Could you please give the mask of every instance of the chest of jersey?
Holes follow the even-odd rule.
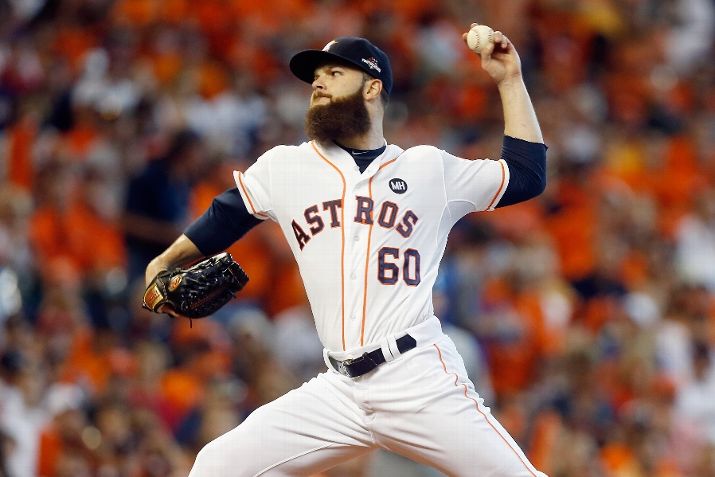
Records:
[[[508,180],[503,164],[489,160],[467,161],[430,146],[418,146],[404,151],[396,146],[388,145],[386,151],[361,174],[351,156],[340,148],[324,149],[311,142],[299,146],[275,148],[265,154],[243,175],[238,172],[237,183],[248,208],[259,218],[270,218],[279,223],[299,266],[319,335],[325,347],[332,350],[356,348],[421,322],[433,313],[431,295],[449,229],[464,213],[492,208]]]
[[[438,237],[438,225],[444,209],[444,195],[439,168],[425,166],[429,161],[393,150],[393,155],[379,158],[361,174],[348,154],[323,155],[318,152],[301,163],[285,164],[294,169],[293,174],[280,174],[292,180],[272,186],[281,192],[279,200],[274,194],[274,213],[293,251],[300,268],[321,337],[335,349],[361,345],[372,339],[371,334],[379,332],[379,317],[399,314],[413,318],[429,312],[429,295],[436,270],[433,258],[441,255],[443,248]]]
[[[397,157],[373,164],[362,175],[350,157],[329,158],[318,156],[317,160],[309,160],[297,167],[291,181],[275,187],[282,191],[280,199],[276,201],[275,212],[298,256],[303,253],[311,254],[313,248],[322,254],[331,253],[330,247],[345,246],[344,239],[360,242],[362,236],[370,233],[372,240],[391,239],[399,243],[415,238],[415,231],[421,227],[421,223],[433,222],[433,215],[442,213],[444,202],[440,197],[441,181],[429,167],[420,167],[419,160],[410,161],[409,157]]]

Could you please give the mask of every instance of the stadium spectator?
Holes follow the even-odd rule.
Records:
[[[189,325],[139,310],[135,278],[142,277],[146,263],[206,207],[208,198],[232,185],[230,170],[244,170],[270,144],[301,141],[305,97],[283,66],[294,51],[323,45],[339,33],[352,32],[385,46],[397,73],[384,133],[400,144],[432,143],[467,157],[483,157],[498,149],[500,110],[483,75],[458,53],[464,18],[477,18],[506,32],[522,53],[523,67],[549,148],[549,187],[538,201],[506,208],[496,217],[468,216],[453,232],[433,301],[441,317],[464,347],[467,368],[484,391],[492,386],[491,407],[537,466],[553,477],[712,477],[715,473],[712,409],[712,362],[715,351],[715,262],[713,204],[715,172],[715,62],[715,5],[709,0],[487,1],[480,2],[267,0],[263,2],[163,0],[0,1],[0,474],[13,477],[81,475],[184,476],[202,443],[244,418],[256,407],[297,384],[321,364],[297,270],[273,228],[254,230],[231,251],[252,277],[246,291],[214,318]],[[352,475],[435,475],[392,456],[378,455],[325,473],[325,477]]]

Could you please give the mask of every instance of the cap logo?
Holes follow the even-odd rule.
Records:
[[[378,65],[378,64],[377,60],[373,57],[369,57],[371,58],[362,58],[361,61],[367,65],[370,69],[374,69],[375,70],[379,73],[381,73],[381,69]]]
[[[322,50],[323,51],[329,51],[332,46],[338,42],[335,40],[333,40],[326,44]]]

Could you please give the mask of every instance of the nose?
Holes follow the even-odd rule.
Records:
[[[325,86],[322,75],[317,75],[311,85],[313,90],[324,90]]]

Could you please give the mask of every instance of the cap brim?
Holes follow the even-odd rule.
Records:
[[[353,66],[364,72],[364,68],[359,64],[342,57],[323,50],[304,50],[294,55],[289,62],[289,68],[294,75],[301,80],[310,84],[314,81],[315,70],[319,67],[330,62],[340,63]]]

